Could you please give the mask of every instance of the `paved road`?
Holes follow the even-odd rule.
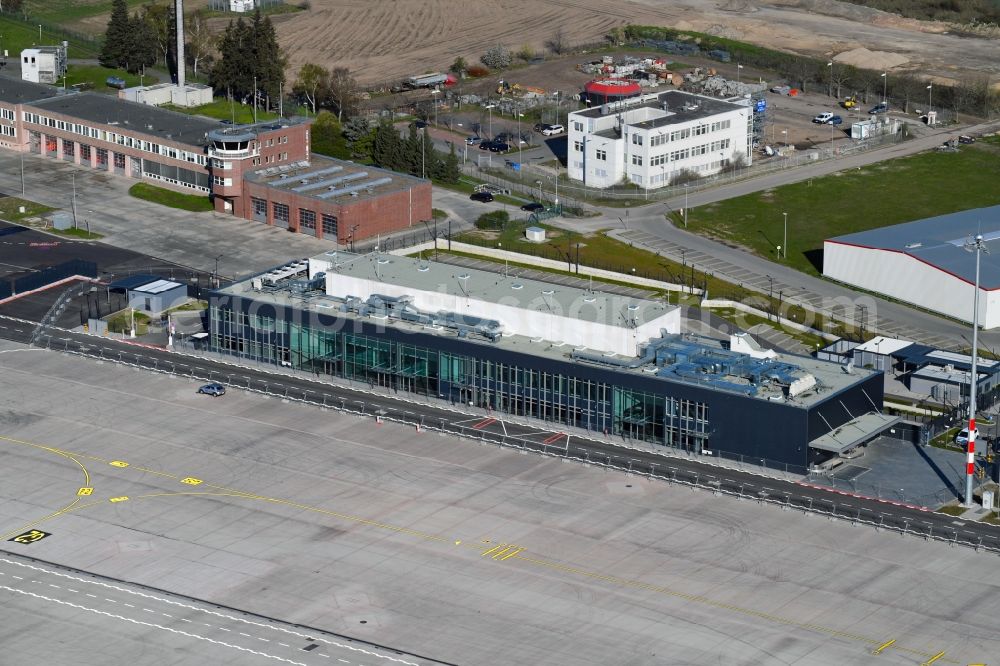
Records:
[[[70,663],[73,655],[86,654],[108,664],[142,663],[254,665],[276,663],[309,666],[316,664],[366,666],[419,666],[443,663],[374,645],[181,596],[26,558],[7,552],[0,555],[0,596],[4,607],[2,663]],[[48,634],[58,639],[39,645],[37,624],[44,623]],[[28,542],[5,544],[13,548],[27,547]],[[24,538],[29,541],[39,531],[29,530]]]
[[[663,254],[676,261],[695,265],[699,271],[707,271],[721,278],[763,293],[769,293],[822,312],[833,312],[857,327],[928,344],[953,349],[968,347],[969,327],[904,305],[858,292],[836,283],[810,276],[783,265],[678,228],[665,221],[664,213],[684,208],[686,198],[682,197],[632,209],[625,216],[620,208],[599,208],[602,216],[584,220],[561,220],[557,218],[550,222],[579,230],[594,231],[611,227],[618,238]],[[799,167],[793,170],[779,171],[689,194],[687,205],[692,208],[795,182],[823,176],[929,150],[960,131],[952,128],[931,130],[917,138],[885,148]],[[1000,123],[993,122],[960,129],[966,133],[985,133],[1000,130]],[[986,347],[1000,347],[1000,332],[981,332],[980,344]]]
[[[992,526],[961,520],[914,506],[885,500],[840,494],[794,479],[773,478],[723,464],[713,464],[654,450],[647,445],[635,445],[581,432],[545,429],[539,422],[517,423],[491,413],[451,409],[410,396],[391,396],[372,391],[319,382],[302,375],[244,366],[209,358],[183,355],[156,348],[50,328],[41,329],[32,323],[0,317],[0,337],[26,344],[34,336],[36,345],[204,380],[226,382],[230,386],[341,410],[411,424],[523,450],[562,456],[582,463],[612,467],[636,474],[696,486],[709,487],[718,492],[762,502],[778,503],[788,508],[819,513],[977,547],[985,546],[1000,551],[1000,535]]]

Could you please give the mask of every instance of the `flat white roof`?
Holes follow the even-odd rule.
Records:
[[[152,282],[134,288],[130,291],[146,293],[157,294],[176,288],[185,286],[180,283],[162,279]]]
[[[870,352],[882,355],[890,355],[913,344],[912,341],[893,338],[889,338],[882,336],[878,336],[855,347],[854,351]]]

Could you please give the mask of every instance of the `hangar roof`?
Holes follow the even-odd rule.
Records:
[[[972,209],[881,228],[840,236],[826,241],[836,243],[903,253],[972,284],[975,280],[975,256],[962,247],[978,234],[982,235],[988,252],[981,255],[980,285],[985,290],[1000,289],[1000,205],[986,208]]]

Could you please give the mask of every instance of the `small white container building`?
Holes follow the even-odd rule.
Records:
[[[64,42],[60,46],[40,46],[21,50],[21,75],[22,79],[30,82],[48,84],[57,84],[67,72],[67,62],[68,42]]]

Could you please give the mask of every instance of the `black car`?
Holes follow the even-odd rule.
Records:
[[[968,135],[960,135],[958,138],[958,144],[971,144],[975,142],[975,138]]]
[[[491,146],[495,143],[491,140],[489,141],[483,141],[479,143],[479,149],[482,150],[491,150]]]
[[[490,152],[504,153],[508,152],[512,148],[509,144],[502,142],[492,142],[488,149]]]
[[[532,213],[544,210],[546,208],[543,204],[536,202],[530,202],[521,206],[520,209],[523,211],[532,212]]]
[[[480,192],[475,192],[470,195],[471,200],[485,203],[494,201],[494,197],[492,193],[487,191],[478,191]]]

